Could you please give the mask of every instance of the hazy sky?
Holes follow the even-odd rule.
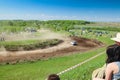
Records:
[[[80,20],[97,21],[119,21],[120,23],[120,0],[0,0],[0,20],[5,19],[22,19],[27,20],[31,19],[40,20],[48,20],[65,19]]]

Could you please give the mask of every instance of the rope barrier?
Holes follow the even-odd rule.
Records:
[[[73,69],[78,67],[87,62],[103,54],[105,52],[102,52],[98,54],[82,62],[71,67],[65,70],[58,73],[57,75],[60,75]]]

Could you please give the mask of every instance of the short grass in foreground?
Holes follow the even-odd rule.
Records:
[[[96,58],[95,59],[88,62],[75,69],[65,73],[66,74],[60,75],[61,79],[62,80],[91,80],[92,74],[92,73],[95,69],[100,67],[103,66],[104,62],[105,64],[105,54],[102,54],[102,55]]]
[[[0,68],[0,80],[44,80],[47,76],[48,75],[52,73],[58,73],[68,68],[85,60],[99,53],[104,51],[106,49],[104,48],[99,48],[101,49],[92,50],[84,53],[80,53],[72,55],[62,57],[54,58],[49,59],[44,61],[39,61],[32,63],[28,62],[14,65],[1,65]],[[86,72],[89,73],[91,73],[91,71]],[[96,64],[94,63],[88,63],[91,64]]]

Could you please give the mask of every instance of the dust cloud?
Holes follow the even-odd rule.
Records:
[[[43,39],[63,39],[67,36],[65,34],[57,33],[54,32],[46,29],[42,29],[38,31],[40,32],[38,33],[43,34],[38,38]]]
[[[40,40],[53,39],[62,39],[66,38],[66,35],[61,33],[54,32],[50,30],[46,29],[39,29],[41,30],[37,30],[37,32],[26,32],[12,33],[7,34],[9,33],[7,33],[4,35],[5,41],[12,41],[25,40]]]

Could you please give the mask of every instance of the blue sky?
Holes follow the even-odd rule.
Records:
[[[67,19],[74,20],[79,20],[96,21],[109,21],[120,22],[120,0],[0,0],[0,20],[11,19],[9,20],[17,19],[32,20],[30,19],[37,20],[54,20],[59,19],[63,20]]]

